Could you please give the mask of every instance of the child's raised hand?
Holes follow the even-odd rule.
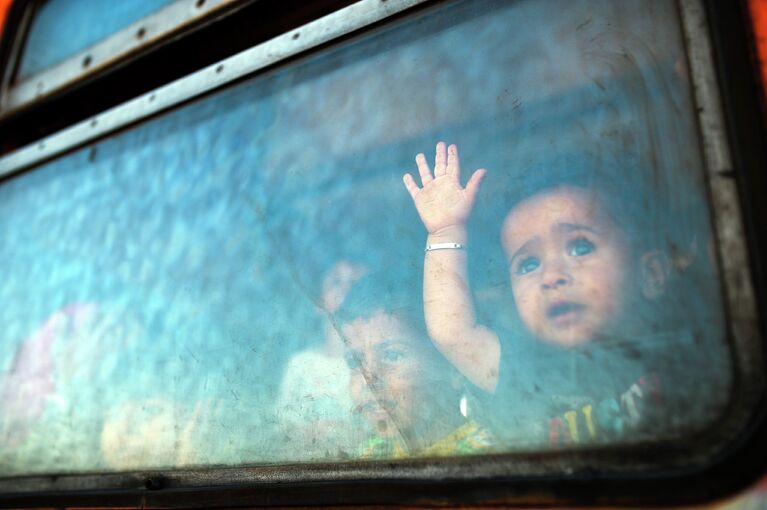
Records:
[[[465,188],[460,185],[460,165],[457,147],[453,144],[446,148],[445,142],[439,142],[436,146],[436,153],[433,175],[423,153],[415,157],[423,187],[418,186],[413,177],[409,173],[403,176],[404,183],[414,202],[420,217],[429,234],[437,234],[454,227],[464,228],[472,209],[481,182],[486,172],[483,168],[476,170],[467,183]]]

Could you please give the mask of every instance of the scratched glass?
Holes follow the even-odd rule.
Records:
[[[703,166],[679,21],[673,3],[588,1],[538,2],[469,1],[444,3],[277,67],[58,158],[0,185],[0,303],[0,473],[9,475],[200,466],[461,455],[658,441],[706,429],[724,411],[731,384],[730,357],[703,179]],[[480,166],[488,171],[468,187],[474,202],[450,202]],[[437,142],[455,143],[463,169],[456,179],[456,153]]]

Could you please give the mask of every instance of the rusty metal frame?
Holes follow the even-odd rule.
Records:
[[[704,8],[699,0],[679,0],[679,5],[690,70],[709,191],[709,196],[713,211],[713,226],[717,241],[716,247],[730,330],[737,370],[741,379],[738,398],[742,399],[740,419],[745,420],[749,409],[754,408],[765,385],[764,360],[764,347],[760,338],[758,310],[753,282],[740,201],[737,188],[732,154],[728,139],[719,87],[713,63],[714,56]]]

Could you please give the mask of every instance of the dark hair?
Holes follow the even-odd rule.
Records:
[[[367,274],[354,284],[337,311],[333,316],[333,321],[337,329],[342,332],[343,325],[360,318],[368,318],[377,312],[381,311],[394,317],[403,323],[413,335],[411,345],[425,363],[424,367],[431,377],[444,381],[449,380],[455,373],[454,369],[432,343],[425,328],[423,312],[423,298],[421,288],[421,275],[415,271],[375,271]]]
[[[666,230],[668,224],[667,201],[639,172],[634,161],[615,161],[607,155],[596,155],[586,151],[576,152],[561,152],[548,157],[541,158],[508,176],[499,176],[498,181],[503,181],[500,186],[496,183],[490,186],[489,196],[482,197],[483,203],[489,203],[489,218],[485,217],[484,221],[492,221],[497,235],[507,214],[523,201],[537,195],[565,187],[572,187],[581,189],[594,196],[600,206],[606,208],[605,212],[627,236],[633,244],[641,249],[657,249],[669,236]]]
[[[424,340],[428,341],[423,319],[423,310],[421,289],[420,284],[421,280],[420,275],[412,271],[385,271],[380,270],[367,273],[359,280],[353,284],[338,309],[333,315],[334,322],[339,326],[362,317],[369,317],[380,310],[392,315],[401,320]]]

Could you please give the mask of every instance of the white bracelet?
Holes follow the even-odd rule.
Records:
[[[463,244],[451,242],[449,243],[443,243],[427,244],[425,248],[424,252],[435,251],[433,250],[456,249],[462,249],[464,248]]]

